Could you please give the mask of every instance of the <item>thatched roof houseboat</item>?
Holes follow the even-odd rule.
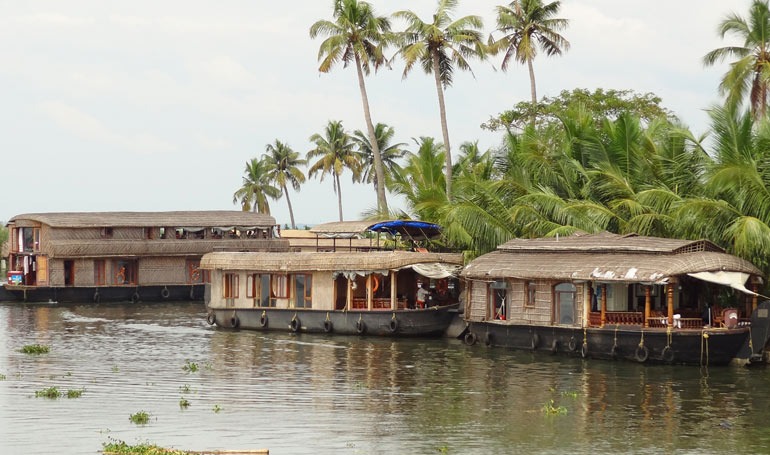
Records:
[[[464,315],[469,326],[465,339],[469,345],[482,340],[486,345],[526,349],[545,349],[588,357],[633,359],[640,362],[693,363],[725,364],[736,358],[749,337],[750,318],[759,305],[759,289],[763,282],[761,271],[749,262],[728,254],[708,240],[693,241],[605,233],[564,237],[511,240],[468,264],[462,274],[467,283],[468,297]],[[757,358],[765,344],[764,330],[755,329],[763,339],[753,342],[755,350],[742,352],[745,359]],[[754,323],[766,327],[768,318],[766,309]]]
[[[217,250],[265,251],[288,251],[288,242],[279,238],[275,220],[269,215],[237,211],[175,211],[171,212],[97,212],[33,213],[14,216],[7,224],[10,236],[8,283],[3,288],[0,298],[27,301],[95,302],[104,301],[147,301],[167,299],[202,299],[206,275],[198,268],[202,254]]]

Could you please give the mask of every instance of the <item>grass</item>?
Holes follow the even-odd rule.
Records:
[[[46,345],[36,344],[30,345],[25,345],[18,351],[25,354],[33,355],[46,354],[50,352],[50,347]]]
[[[144,411],[140,411],[130,415],[129,420],[133,423],[139,425],[145,425],[149,422],[150,418],[150,414]]]

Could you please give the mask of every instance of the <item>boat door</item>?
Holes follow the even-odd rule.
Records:
[[[75,272],[74,261],[72,260],[64,260],[64,286],[74,286],[75,280],[75,275],[74,277]]]
[[[565,283],[556,284],[554,291],[555,320],[558,324],[573,325],[575,322],[575,304],[576,288],[573,283]]]

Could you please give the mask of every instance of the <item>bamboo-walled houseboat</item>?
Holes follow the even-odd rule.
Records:
[[[464,315],[468,328],[464,338],[467,345],[482,342],[487,345],[530,350],[541,350],[606,359],[622,358],[640,362],[725,365],[733,360],[754,361],[763,359],[768,330],[770,302],[759,303],[757,291],[762,284],[762,272],[749,262],[728,254],[708,240],[692,241],[605,233],[551,238],[511,240],[468,264],[461,275],[466,281],[467,302]]]
[[[202,254],[217,250],[268,251],[285,251],[290,248],[288,242],[279,238],[278,227],[270,215],[237,211],[175,211],[171,212],[100,212],[34,213],[14,216],[7,224],[9,231],[9,263],[8,282],[0,288],[0,300],[74,302],[184,300],[202,300],[206,273],[198,268]]]
[[[209,323],[228,328],[345,334],[396,336],[433,336],[443,334],[457,313],[460,288],[457,276],[462,267],[462,255],[457,253],[434,253],[419,251],[385,250],[367,247],[357,251],[343,245],[342,251],[297,251],[278,253],[212,252],[203,256],[200,267],[211,275],[205,298]],[[428,238],[428,234],[408,231],[420,222],[399,222],[334,225],[340,235],[343,230],[376,229],[397,229],[412,242]],[[439,229],[434,225],[422,224],[424,228]]]

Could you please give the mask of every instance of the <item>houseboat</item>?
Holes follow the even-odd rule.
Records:
[[[207,273],[198,267],[203,254],[217,250],[262,251],[288,251],[288,241],[280,239],[275,219],[265,214],[236,211],[176,211],[172,212],[102,212],[34,213],[15,216],[7,224],[9,231],[9,262],[8,281],[0,289],[0,300],[36,302],[97,302],[120,301],[202,300]]]
[[[724,365],[732,361],[751,362],[763,360],[768,331],[770,302],[760,302],[758,291],[763,282],[761,271],[749,262],[728,254],[708,240],[692,241],[606,233],[563,237],[512,240],[470,262],[461,274],[466,283],[467,300],[464,315],[467,325],[464,341],[470,345],[480,343],[514,349],[543,350],[585,357],[673,364]]]
[[[462,267],[462,254],[428,252],[417,246],[409,251],[368,247],[356,251],[344,246],[340,252],[327,245],[332,251],[300,251],[263,253],[229,252],[212,252],[203,256],[200,267],[210,275],[205,298],[209,323],[227,328],[383,336],[441,336],[457,314],[460,289],[457,275]],[[364,226],[371,232],[392,232],[396,229],[408,236],[410,243],[430,236],[409,231],[417,222],[394,221],[383,223],[364,223],[319,227],[327,237],[332,235],[331,230],[357,230]],[[390,240],[387,245],[392,248],[402,240]],[[438,226],[424,224],[434,230]]]

